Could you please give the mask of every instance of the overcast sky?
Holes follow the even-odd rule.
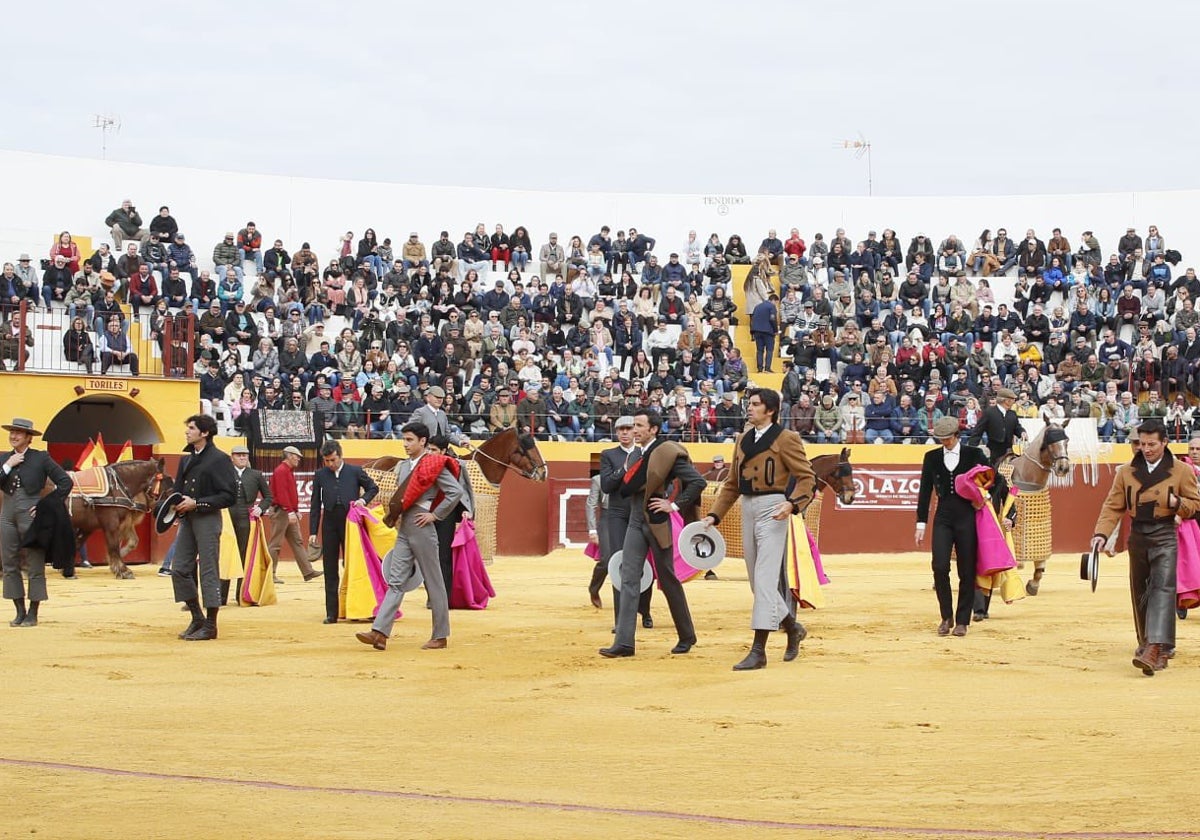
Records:
[[[811,2],[804,0],[585,2],[224,2],[145,5],[140,17],[93,3],[24,3],[7,10],[0,147],[99,158],[102,133],[91,125],[97,112],[120,117],[121,132],[108,135],[108,157],[113,160],[313,177],[535,189],[724,194],[867,194],[867,161],[837,147],[842,139],[870,139],[875,195],[1099,192],[1200,187],[1195,145],[1200,123],[1195,39],[1200,30],[1200,3],[1183,0],[1138,4],[1117,0],[1016,0],[1012,2]]]

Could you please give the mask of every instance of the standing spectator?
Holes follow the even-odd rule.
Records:
[[[756,306],[751,315],[751,334],[756,344],[756,369],[758,373],[773,372],[771,365],[775,355],[775,338],[779,331],[778,310],[779,296],[772,292],[767,299]]]

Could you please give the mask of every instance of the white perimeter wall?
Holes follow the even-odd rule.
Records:
[[[1011,238],[1019,240],[1030,226],[1046,241],[1053,227],[1061,227],[1076,248],[1081,230],[1094,229],[1107,257],[1130,224],[1144,237],[1148,224],[1157,224],[1169,247],[1183,253],[1183,266],[1200,262],[1200,227],[1193,223],[1200,191],[977,197],[910,197],[736,196],[545,192],[390,184],[260,175],[142,165],[0,151],[0,260],[14,260],[22,250],[45,257],[53,234],[64,229],[102,241],[108,234],[102,220],[126,197],[133,199],[147,224],[160,205],[168,204],[204,268],[220,235],[254,219],[268,244],[278,236],[291,253],[307,240],[324,262],[331,258],[340,233],[373,227],[380,239],[391,237],[395,247],[414,229],[428,246],[444,228],[455,242],[482,221],[490,232],[498,221],[508,231],[525,224],[537,249],[554,229],[564,245],[573,233],[586,239],[606,223],[615,231],[633,226],[657,239],[659,254],[679,249],[691,228],[704,240],[714,231],[724,240],[736,232],[753,248],[773,226],[783,239],[794,225],[808,242],[818,230],[828,239],[840,225],[852,240],[864,238],[869,229],[895,228],[904,244],[919,231],[936,241],[953,232],[971,245],[981,229],[1005,226]]]

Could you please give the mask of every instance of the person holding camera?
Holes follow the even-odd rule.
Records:
[[[106,218],[104,223],[110,230],[115,247],[119,252],[125,240],[136,240],[143,245],[149,240],[151,235],[149,230],[142,227],[142,219],[130,199],[125,199],[120,207],[111,212]]]

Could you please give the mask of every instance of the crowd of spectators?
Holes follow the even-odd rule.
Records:
[[[698,237],[695,230],[666,245],[635,229],[535,242],[525,227],[478,226],[455,237],[445,230],[428,246],[415,231],[400,242],[347,230],[323,258],[306,242],[290,252],[281,239],[267,240],[252,220],[221,237],[206,260],[193,250],[167,206],[145,223],[129,200],[105,219],[113,240],[85,258],[64,230],[37,271],[27,253],[4,267],[0,283],[0,358],[13,361],[33,344],[32,331],[21,327],[20,312],[63,310],[72,327],[63,335],[64,353],[73,363],[139,366],[119,349],[128,330],[123,304],[159,338],[167,375],[183,375],[190,354],[205,410],[239,433],[260,408],[317,410],[334,437],[390,437],[425,401],[445,409],[457,431],[478,440],[513,425],[544,439],[610,440],[614,419],[646,404],[662,409],[667,437],[692,441],[725,441],[744,425],[742,393],[782,355],[784,421],[815,442],[924,443],[938,418],[956,415],[965,435],[1001,387],[1016,391],[1022,417],[1095,417],[1102,439],[1119,441],[1139,418],[1158,415],[1183,439],[1193,430],[1192,396],[1200,391],[1200,314],[1194,309],[1200,282],[1152,225],[1144,239],[1130,227],[1107,259],[1093,231],[1084,231],[1074,246],[1057,228],[1045,243],[1030,229],[1020,241],[985,229],[971,246],[952,234],[937,242],[921,233],[904,243],[892,229],[853,242],[843,229],[805,241],[794,227],[785,240],[772,231],[750,248],[739,235]],[[731,265],[750,265],[745,291],[752,311],[739,313],[733,302]],[[752,372],[733,341],[739,323],[753,332],[758,351]],[[176,324],[170,348],[162,344],[168,319]]]

